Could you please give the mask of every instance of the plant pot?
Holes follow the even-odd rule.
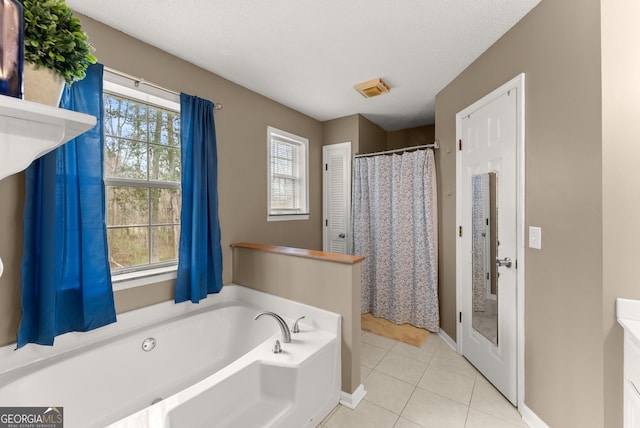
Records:
[[[24,74],[23,78],[24,90],[24,99],[30,101],[58,107],[62,94],[65,82],[61,76],[52,70],[44,67],[37,68],[31,62],[24,62]]]

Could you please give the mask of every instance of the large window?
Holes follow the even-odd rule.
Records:
[[[113,275],[164,266],[176,265],[179,244],[181,199],[180,182],[181,168],[179,103],[169,94],[165,97],[153,95],[133,87],[105,80],[104,107],[105,159],[105,173],[107,224],[110,266]]]
[[[269,161],[268,176],[268,221],[307,219],[309,215],[308,202],[308,139],[271,127],[268,127],[268,157]]]

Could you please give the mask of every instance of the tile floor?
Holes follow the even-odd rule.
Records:
[[[430,334],[424,344],[419,348],[366,332],[362,332],[361,361],[362,379],[367,394],[355,410],[339,405],[319,426],[325,428],[501,428],[527,427],[514,407],[470,364],[455,352],[437,334]]]

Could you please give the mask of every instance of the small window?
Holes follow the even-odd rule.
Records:
[[[268,221],[293,220],[305,220],[309,218],[308,195],[308,139],[268,126],[268,136],[267,140],[268,146]]]
[[[179,100],[169,93],[165,97],[161,94],[152,95],[131,85],[108,81],[105,74],[104,101],[104,166],[109,256],[112,275],[176,265],[180,232],[181,189],[180,185],[181,169]]]

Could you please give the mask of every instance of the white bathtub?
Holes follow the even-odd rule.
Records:
[[[340,315],[235,285],[228,285],[218,294],[211,295],[199,304],[166,302],[120,315],[117,323],[86,333],[68,333],[57,338],[53,347],[30,345],[14,351],[14,344],[0,349],[0,406],[64,407],[64,428],[87,427],[233,427],[315,427],[337,405],[340,393]],[[273,354],[272,349],[276,339],[282,339],[278,324],[271,317],[253,318],[263,309],[283,316],[290,328],[297,317],[306,316],[300,323],[300,333],[292,335],[291,343],[282,343],[283,353]],[[149,343],[155,339],[155,347],[149,351]]]

